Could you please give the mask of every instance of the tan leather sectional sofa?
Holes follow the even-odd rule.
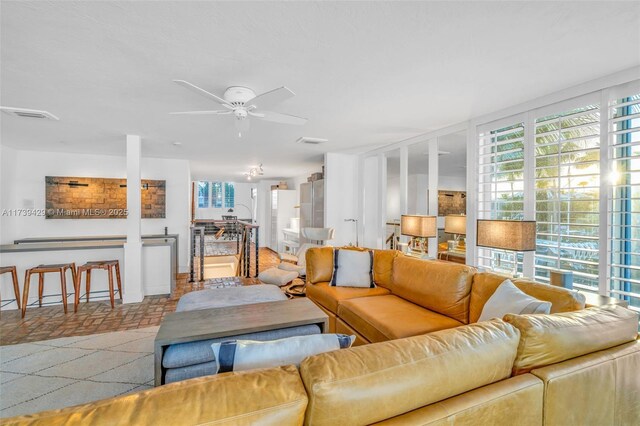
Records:
[[[640,416],[640,343],[637,339],[638,314],[619,306],[583,309],[585,301],[572,292],[535,283],[515,282],[523,291],[553,303],[552,311],[559,315],[508,315],[504,318],[476,323],[485,302],[505,277],[478,273],[466,266],[406,258],[389,251],[376,251],[374,277],[380,286],[374,289],[335,288],[327,285],[331,261],[326,262],[326,248],[308,253],[307,270],[309,296],[332,316],[335,330],[357,333],[361,342],[378,342],[308,357],[300,365],[227,373],[178,382],[137,393],[78,406],[3,420],[2,425],[279,425],[517,425],[521,426],[612,425],[636,425]],[[384,320],[374,321],[376,310]]]
[[[363,425],[368,424],[401,425],[513,425],[525,426],[610,425],[635,425],[640,417],[640,342],[636,341],[638,315],[618,306],[607,309],[594,308],[552,316],[512,316],[417,336],[334,351],[306,358],[298,368],[292,366],[227,373],[177,382],[146,391],[74,407],[3,420],[4,425],[232,425]]]
[[[331,287],[330,282],[333,271],[333,247],[319,247],[308,250],[306,255],[307,275],[307,296],[317,304],[329,317],[330,331],[357,335],[356,344],[379,342],[418,335],[477,322],[486,301],[506,278],[501,275],[486,272],[478,273],[473,267],[441,261],[426,261],[403,255],[399,251],[385,250],[374,250],[374,280],[378,286],[371,288]],[[575,311],[585,307],[584,296],[575,291],[519,279],[512,281],[520,290],[538,299],[552,302],[551,313]]]

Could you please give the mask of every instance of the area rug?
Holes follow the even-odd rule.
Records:
[[[152,327],[142,329],[64,338],[0,347],[0,417],[7,417],[67,407],[147,389],[153,387],[153,343],[159,327]]]

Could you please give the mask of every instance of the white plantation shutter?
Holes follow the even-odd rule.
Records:
[[[537,226],[537,241],[534,272],[535,280],[548,282],[551,270],[573,271],[575,287],[598,291],[600,192],[600,113],[598,104],[589,104],[537,117],[534,124],[535,174],[535,207]]]
[[[624,96],[614,93],[614,99],[609,103],[608,128],[609,153],[611,174],[609,178],[612,186],[608,205],[609,229],[609,264],[607,269],[609,290],[612,295],[623,298],[628,301],[631,309],[640,310],[640,87],[629,88]]]
[[[516,121],[509,124],[486,125],[479,133],[478,158],[478,219],[522,220],[524,216],[524,121]],[[497,267],[507,270],[513,270],[513,253],[501,250],[478,247],[477,252],[477,258],[478,266],[491,267]],[[518,260],[520,272],[522,270],[522,260],[520,255]]]

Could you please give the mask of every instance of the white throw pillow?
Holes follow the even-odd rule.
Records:
[[[334,269],[331,281],[331,286],[357,287],[366,288],[374,288],[375,286],[373,279],[373,253],[371,250],[363,251],[334,249]]]
[[[275,268],[270,268],[259,273],[258,278],[262,283],[271,284],[276,285],[281,287],[291,282],[298,277],[298,273],[294,271],[288,271],[273,267]]]
[[[218,373],[283,366],[293,364],[298,366],[306,357],[343,348],[350,348],[356,337],[342,334],[315,334],[317,335],[298,336],[269,341],[235,340],[215,343],[211,345],[215,357]]]
[[[283,262],[278,265],[278,269],[295,272],[299,275],[297,276],[302,276],[306,275],[306,271],[304,266],[296,265],[287,262]]]
[[[502,319],[505,314],[549,314],[552,304],[546,301],[542,301],[532,297],[523,292],[514,285],[511,281],[507,279],[501,284],[487,301],[477,322],[493,319],[491,318],[498,318]]]

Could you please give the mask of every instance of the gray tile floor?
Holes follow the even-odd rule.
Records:
[[[153,343],[158,327],[152,327],[143,329],[65,338],[0,347],[0,417],[7,417],[66,407],[147,389],[153,387]]]

